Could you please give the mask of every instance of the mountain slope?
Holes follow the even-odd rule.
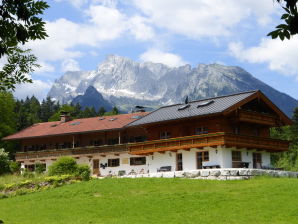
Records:
[[[188,95],[191,100],[228,94],[251,90],[259,89],[263,92],[286,113],[291,116],[294,107],[298,106],[297,100],[287,95],[276,90],[257,79],[240,67],[226,66],[215,64],[206,65],[202,64],[192,68],[190,65],[186,65],[178,67],[171,67],[158,63],[153,63],[149,62],[139,63],[127,58],[114,55],[109,55],[98,67],[96,70],[88,72],[67,72],[58,80],[54,84],[48,95],[63,103],[70,102],[78,95],[82,95],[89,86],[93,86],[103,97],[113,105],[117,105],[123,110],[129,111],[134,106],[138,104],[154,107],[175,103],[180,103]]]
[[[84,95],[79,95],[75,97],[72,101],[72,104],[76,104],[79,103],[82,107],[84,109],[87,107],[94,107],[97,111],[100,107],[104,107],[106,111],[108,111],[112,110],[112,105],[106,100],[103,97],[93,86],[89,86],[85,92]]]

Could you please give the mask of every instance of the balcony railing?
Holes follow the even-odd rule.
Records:
[[[154,152],[173,151],[184,149],[197,148],[201,148],[209,146],[211,147],[217,146],[238,147],[245,148],[258,149],[272,151],[287,151],[289,146],[289,142],[275,139],[258,137],[252,136],[239,135],[221,132],[217,133],[212,133],[208,134],[191,136],[149,141],[143,142],[142,143],[128,144],[128,149],[131,154],[149,154]]]
[[[240,121],[254,123],[262,124],[267,125],[273,126],[277,123],[276,122],[277,117],[272,115],[266,114],[250,111],[240,110],[238,114],[238,120]]]
[[[123,152],[127,151],[127,147],[126,144],[121,144],[117,145],[110,145],[96,146],[92,146],[73,148],[63,149],[49,150],[37,151],[21,152],[17,152],[16,155],[16,160],[18,161],[26,159],[40,159],[52,157],[54,158],[60,156],[73,156],[88,155],[96,153],[114,153]]]

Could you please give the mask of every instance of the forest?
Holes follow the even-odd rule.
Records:
[[[40,103],[37,98],[33,96],[30,98],[28,97],[24,100],[16,100],[10,92],[0,92],[0,149],[2,148],[9,153],[9,157],[13,159],[15,150],[18,146],[18,142],[7,142],[1,141],[2,138],[39,122],[56,121],[60,119],[60,111],[69,112],[72,118],[83,118],[99,116],[119,114],[119,110],[115,106],[111,111],[107,112],[103,107],[97,111],[93,108],[87,107],[83,110],[79,104],[73,105],[66,104],[62,105],[56,103],[49,97],[44,100]],[[289,152],[272,154],[272,160],[275,167],[281,168],[288,170],[298,171],[298,108],[296,108],[293,114],[293,118],[294,125],[290,126],[271,128],[271,137],[291,141]]]

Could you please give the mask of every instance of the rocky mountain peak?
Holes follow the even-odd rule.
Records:
[[[48,95],[62,103],[71,102],[75,97],[95,90],[102,95],[103,99],[113,105],[118,105],[122,111],[128,110],[136,105],[142,105],[154,108],[167,104],[180,103],[188,95],[191,100],[228,94],[251,90],[259,89],[263,92],[274,102],[290,116],[294,107],[298,106],[296,100],[285,94],[279,92],[254,77],[246,71],[239,67],[216,64],[200,64],[193,68],[189,65],[177,67],[170,67],[160,63],[146,62],[137,62],[125,57],[114,55],[108,55],[104,61],[98,65],[97,70],[86,72],[82,71],[76,72],[68,72],[55,82]],[[93,86],[90,91],[89,86]]]

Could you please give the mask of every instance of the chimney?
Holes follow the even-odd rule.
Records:
[[[70,113],[65,111],[61,111],[60,114],[60,121],[63,123],[67,122],[71,120]]]

